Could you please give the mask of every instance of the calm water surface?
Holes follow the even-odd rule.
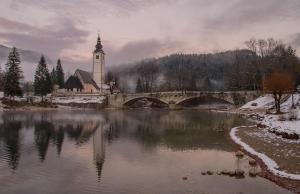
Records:
[[[68,193],[72,194],[97,193],[151,194],[158,193],[168,194],[197,193],[221,194],[228,193],[277,193],[283,194],[289,192],[260,177],[250,178],[247,174],[253,168],[249,167],[246,159],[237,159],[233,153],[237,150],[221,130],[246,123],[236,116],[219,113],[202,112],[194,110],[174,111],[135,110],[133,111],[113,111],[109,112],[79,111],[37,112],[33,113],[21,112],[2,113],[0,121],[0,193],[7,194],[23,193],[34,194],[55,194]],[[242,179],[219,175],[201,175],[201,171],[211,170],[215,172],[223,170],[234,170],[240,168],[246,171],[246,176]],[[188,180],[182,180],[185,176]]]

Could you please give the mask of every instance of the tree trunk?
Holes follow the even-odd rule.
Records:
[[[281,112],[281,102],[282,94],[278,94],[278,97],[276,94],[276,98],[275,102],[276,106],[275,104],[276,110],[276,114],[282,113]]]

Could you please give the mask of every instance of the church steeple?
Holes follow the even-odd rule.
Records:
[[[95,49],[93,53],[93,78],[100,90],[102,93],[103,85],[105,82],[105,78],[104,80],[105,74],[105,55],[99,34],[98,32],[98,34],[97,43],[95,47]]]
[[[103,48],[99,34],[98,35],[97,42],[95,48],[94,53],[101,52],[99,53],[104,53]]]

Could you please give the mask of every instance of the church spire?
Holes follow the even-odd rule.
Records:
[[[96,46],[95,47],[94,53],[95,51],[95,53],[98,52],[104,53],[103,48],[100,37],[99,33],[98,32],[98,37]]]

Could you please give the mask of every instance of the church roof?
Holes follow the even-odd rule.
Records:
[[[99,88],[96,83],[93,79],[92,77],[92,73],[82,70],[78,69],[75,71],[75,75],[79,74],[79,75],[82,80],[83,83],[84,81],[84,84],[92,84],[96,89],[100,89]]]
[[[94,52],[96,53],[97,52],[104,53],[103,48],[99,34],[98,37]]]
[[[79,89],[83,89],[83,84],[82,86],[81,82],[78,77],[74,76],[70,76],[66,82],[65,83],[64,88],[68,89],[72,89],[74,88]]]

